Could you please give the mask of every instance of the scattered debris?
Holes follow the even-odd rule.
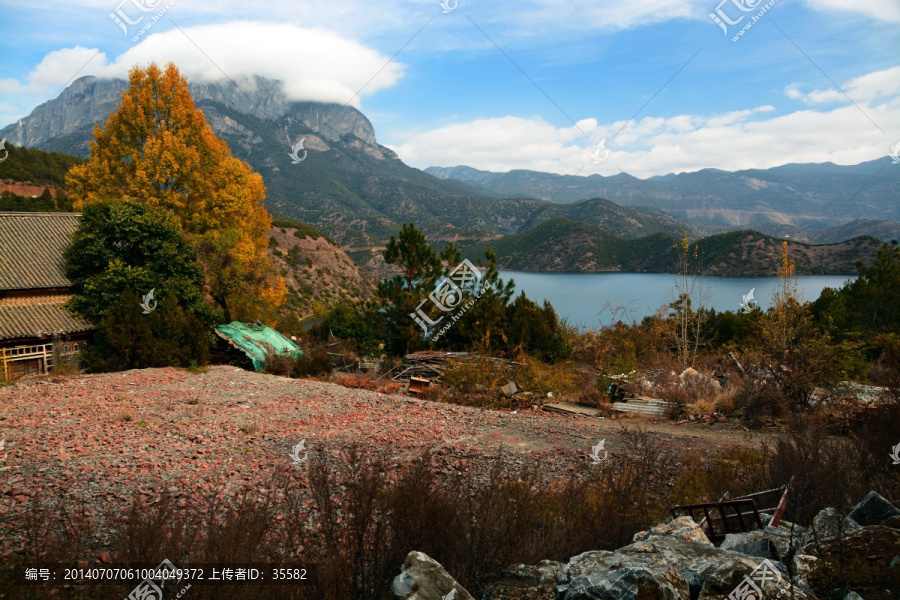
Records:
[[[673,404],[666,401],[641,396],[637,396],[626,401],[613,403],[614,410],[627,413],[633,413],[651,416],[664,417],[668,415],[669,408]]]
[[[731,500],[727,492],[720,501],[673,506],[671,510],[672,518],[677,518],[679,513],[686,513],[696,522],[695,513],[702,514],[704,518],[698,522],[705,528],[706,536],[714,543],[722,543],[728,534],[738,531],[745,532],[764,529],[766,526],[777,527],[786,508],[790,489],[794,478],[786,486],[745,495]],[[776,506],[768,508],[758,508],[757,499],[763,502],[763,498],[780,492],[780,498]],[[767,524],[763,523],[760,513],[774,511]]]
[[[272,352],[286,354],[299,359],[303,354],[302,350],[287,337],[273,329],[259,322],[245,323],[235,321],[225,325],[221,325],[214,329],[215,334],[234,348],[241,351],[251,360],[256,371],[262,371],[265,367],[266,354]]]
[[[435,380],[452,367],[454,362],[484,360],[500,365],[513,365],[517,363],[498,358],[474,356],[468,352],[422,351],[406,355],[401,363],[399,373],[391,378],[395,381],[407,382],[409,378],[414,376],[431,380]]]
[[[626,399],[627,391],[621,386],[617,384],[612,384],[607,388],[607,392],[610,402],[623,402],[627,401]],[[631,394],[631,397],[634,397],[634,394]]]
[[[557,402],[555,403],[542,405],[545,411],[583,416],[595,417],[600,415],[603,412],[597,408],[588,407],[567,402]]]
[[[511,380],[501,388],[504,394],[508,396],[512,396],[520,391],[520,390],[515,382]]]
[[[746,377],[746,371],[742,365],[735,356],[733,352],[730,352],[728,355],[732,360],[738,369],[742,377]]]
[[[431,387],[431,380],[426,378],[413,376],[414,377],[410,377],[409,382],[408,392],[411,393],[418,394],[422,393],[426,390]]]

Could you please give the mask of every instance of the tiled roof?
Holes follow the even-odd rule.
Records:
[[[67,288],[71,285],[65,276],[62,251],[70,242],[70,238],[76,229],[80,213],[46,213],[0,212],[0,291],[57,288]]]
[[[24,338],[37,338],[42,335],[69,334],[95,330],[92,325],[71,315],[62,305],[72,297],[68,295],[55,295],[19,298],[0,298],[0,340]]]

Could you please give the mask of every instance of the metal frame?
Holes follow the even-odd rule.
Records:
[[[723,540],[728,533],[734,533],[729,526],[729,519],[736,517],[742,532],[751,531],[744,517],[751,517],[750,525],[756,524],[758,529],[762,529],[763,527],[755,499],[737,499],[677,506],[670,509],[674,519],[678,517],[677,511],[687,512],[693,520],[698,521],[693,511],[702,511],[708,530],[708,537],[714,543]],[[710,514],[711,509],[718,511],[724,532],[718,532],[715,520],[715,515]],[[734,509],[732,514],[728,514],[728,508]],[[751,512],[744,512],[748,507]]]
[[[794,481],[793,476],[787,486],[749,494],[733,499],[728,499],[730,493],[726,493],[719,501],[675,506],[670,509],[673,518],[678,518],[678,512],[686,512],[701,528],[705,526],[708,538],[714,543],[722,542],[727,534],[738,532],[730,530],[729,519],[736,519],[742,532],[750,531],[743,517],[748,517],[749,524],[760,530],[764,528],[760,515],[760,510],[765,511],[774,510],[773,515],[768,525],[776,528],[780,522],[788,503],[789,494]],[[782,492],[779,502],[775,507],[760,509],[757,504],[757,498],[777,492]],[[717,516],[710,511],[717,511],[720,519],[723,532],[718,531],[714,520]],[[698,521],[694,511],[701,512],[705,516]],[[729,508],[733,510],[732,514],[727,514]]]

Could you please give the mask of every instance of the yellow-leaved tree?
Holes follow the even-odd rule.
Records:
[[[176,215],[186,236],[197,248],[206,274],[207,292],[224,311],[226,319],[274,321],[276,309],[285,301],[285,287],[266,254],[268,242],[265,234],[271,225],[271,218],[264,206],[265,188],[261,176],[247,164],[232,156],[226,142],[217,137],[191,98],[186,80],[171,62],[164,71],[153,63],[145,69],[134,67],[129,74],[130,85],[104,126],[95,126],[90,158],[85,164],[73,167],[67,174],[66,182],[77,209],[92,203],[119,197],[167,209]]]

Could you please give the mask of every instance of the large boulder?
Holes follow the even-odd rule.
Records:
[[[812,525],[805,534],[802,544],[804,548],[816,543],[821,543],[827,540],[856,534],[862,528],[855,521],[846,517],[841,517],[839,513],[832,507],[827,507],[818,513],[814,519]]]
[[[573,557],[562,571],[557,588],[557,600],[641,600],[645,598],[653,598],[659,600],[681,600],[689,597],[689,587],[687,581],[672,568],[662,563],[656,564],[609,551],[592,551]]]
[[[680,373],[678,377],[680,387],[693,388],[699,391],[712,392],[721,389],[721,385],[719,381],[699,372],[694,369],[689,367]]]
[[[726,534],[725,539],[719,547],[722,550],[729,550],[757,557],[779,560],[788,554],[792,546],[799,546],[800,540],[795,536],[792,544],[792,538],[790,533],[779,528],[766,527],[762,530],[731,534]]]
[[[721,549],[734,551],[756,557],[778,560],[780,557],[780,552],[770,537],[764,536],[762,531],[752,531],[743,533],[727,534],[724,540],[720,546]]]
[[[815,600],[815,596],[792,584],[785,568],[780,562],[765,560],[761,561],[738,553],[729,553],[732,555],[719,562],[717,568],[707,574],[697,600],[722,600],[728,598],[792,598],[796,600]],[[757,594],[748,595],[746,591],[759,589],[762,593],[761,597]]]
[[[438,562],[421,552],[413,551],[408,554],[402,567],[402,572],[393,580],[392,589],[394,595],[405,600],[443,600],[449,596],[452,600],[475,600],[472,596],[450,576]]]
[[[652,537],[670,537],[675,539],[703,544],[709,546],[713,546],[700,526],[689,516],[681,516],[670,520],[665,523],[656,525],[649,530],[639,532],[632,537],[634,542],[647,540]]]
[[[865,497],[851,512],[848,517],[857,523],[862,526],[867,526],[880,524],[892,517],[900,515],[900,510],[890,502],[874,491],[870,491]]]
[[[700,543],[685,541],[666,536],[656,536],[635,542],[614,552],[604,551],[587,552],[572,558],[560,574],[556,600],[590,599],[668,599],[674,596],[680,600],[723,600],[748,575],[765,563],[778,572],[776,577],[764,587],[776,597],[780,591],[791,589],[791,583],[786,567],[777,561],[764,561],[758,558]],[[807,586],[804,590],[794,584],[794,600],[810,600],[815,597]]]
[[[792,564],[793,582],[801,589],[808,594],[812,595],[813,591],[808,581],[808,576],[810,572],[818,566],[819,559],[814,556],[802,554],[796,554],[793,559]]]
[[[652,537],[645,540],[637,541],[616,551],[634,560],[638,560],[654,564],[662,564],[670,566],[688,583],[690,598],[695,599],[699,593],[705,577],[716,568],[717,564],[732,553],[720,550],[711,544],[705,544],[680,540],[670,537]]]

